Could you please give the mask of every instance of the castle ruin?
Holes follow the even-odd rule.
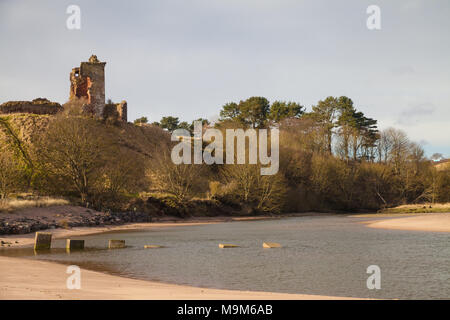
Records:
[[[70,90],[69,101],[76,99],[85,99],[86,103],[83,107],[84,111],[93,115],[99,118],[106,118],[113,117],[121,121],[127,122],[127,102],[123,101],[119,103],[105,103],[105,73],[104,73],[106,62],[100,62],[96,55],[92,55],[87,62],[81,62],[80,67],[73,68],[70,74]],[[59,103],[53,102],[43,98],[39,98],[32,101],[10,101],[0,105],[0,114],[15,113],[46,114],[53,115],[64,109]]]
[[[9,101],[4,103],[0,105],[0,114],[28,113],[32,114],[45,115],[54,115],[59,112],[63,110],[62,106],[58,103],[50,101],[44,98],[38,98],[31,101]]]
[[[87,104],[85,110],[99,117],[102,118],[105,104],[105,82],[104,69],[107,62],[100,62],[95,55],[92,55],[88,62],[81,62],[80,67],[74,68],[70,74],[70,93],[69,100],[76,98],[86,98]]]
[[[92,55],[87,62],[81,62],[80,67],[74,68],[70,74],[70,95],[69,100],[77,98],[84,98],[88,101],[85,106],[85,110],[99,118],[106,118],[111,116],[115,116],[122,121],[127,122],[127,103],[126,101],[116,104],[111,103],[107,104],[105,102],[105,76],[104,71],[106,62],[100,62],[96,55]]]

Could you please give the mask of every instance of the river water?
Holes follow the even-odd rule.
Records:
[[[364,226],[361,222],[368,219],[345,216],[325,216],[321,215],[270,220],[250,221],[164,228],[140,231],[113,232],[83,237],[87,250],[68,253],[64,251],[65,240],[57,240],[51,245],[57,249],[35,255],[31,249],[4,250],[1,254],[26,256],[30,258],[48,260],[135,278],[212,288],[326,295],[350,297],[417,299],[450,299],[450,235],[446,233],[372,229]],[[378,265],[381,271],[381,289],[368,290],[366,282],[368,277],[367,268],[371,265]],[[111,250],[105,249],[109,239],[126,239],[127,248]],[[265,249],[261,247],[264,241],[281,243],[283,247],[276,249]],[[218,249],[218,243],[233,243],[241,247],[231,249]],[[159,249],[143,249],[148,243],[166,246]]]

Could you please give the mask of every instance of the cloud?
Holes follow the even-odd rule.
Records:
[[[371,32],[366,29],[366,9],[369,2],[358,0],[335,2],[323,0],[311,1],[289,0],[193,0],[151,1],[137,0],[130,2],[76,0],[82,11],[82,30],[76,31],[66,29],[66,7],[74,1],[30,0],[0,1],[0,36],[4,50],[0,50],[0,103],[10,100],[29,100],[43,96],[55,101],[66,102],[70,85],[67,73],[94,53],[106,63],[106,96],[116,101],[127,99],[130,119],[145,116],[156,122],[163,116],[172,115],[186,121],[216,115],[224,103],[262,94],[270,100],[295,100],[308,107],[329,95],[351,97],[359,110],[378,120],[380,127],[395,126],[403,127],[413,140],[427,139],[431,148],[449,150],[450,87],[450,42],[441,40],[450,38],[449,0],[380,1],[384,32]]]
[[[413,10],[417,10],[421,8],[424,1],[422,0],[407,0],[409,1],[404,1],[401,6],[402,9],[406,11]]]
[[[410,105],[407,109],[402,111],[397,121],[398,124],[407,125],[412,125],[416,124],[421,121],[426,117],[430,116],[437,110],[436,106],[432,103],[427,102],[427,103],[410,104]]]
[[[399,75],[401,76],[406,75],[410,75],[415,73],[415,69],[411,66],[410,66],[404,65],[406,66],[399,66],[392,68],[391,68],[390,72],[395,75]]]

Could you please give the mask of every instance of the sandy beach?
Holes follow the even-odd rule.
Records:
[[[431,213],[427,214],[422,214],[415,216],[409,216],[398,218],[387,219],[376,221],[367,222],[365,226],[372,228],[390,229],[403,230],[420,231],[439,232],[450,232],[450,213]],[[388,215],[391,217],[396,215]]]
[[[82,299],[92,300],[101,299],[109,300],[114,299],[126,299],[139,300],[143,299],[158,300],[170,299],[175,300],[208,300],[219,299],[228,300],[232,299],[245,300],[254,299],[259,300],[298,299],[307,300],[336,299],[349,299],[337,297],[313,295],[242,291],[209,289],[147,281],[127,278],[86,270],[81,270],[81,289],[67,289],[66,282],[69,276],[66,272],[66,266],[60,264],[34,260],[4,257],[0,257],[0,300],[11,299],[49,299],[53,300]]]
[[[308,300],[327,299],[349,299],[344,297],[322,296],[316,295],[242,291],[199,288],[195,287],[133,279],[82,269],[81,276],[82,289],[78,290],[70,290],[66,288],[66,282],[69,275],[66,272],[66,266],[61,264],[20,258],[0,257],[0,299],[163,299],[225,299],[262,299],[304,299]],[[442,214],[426,214],[415,216],[404,216],[400,218],[396,218],[391,215],[382,220],[363,222],[367,227],[374,228],[445,232],[450,232],[450,214],[444,213]],[[139,223],[117,226],[87,228],[60,229],[50,230],[56,239],[111,231],[144,229],[216,223],[231,221],[221,218],[179,222]],[[2,240],[10,242],[12,246],[30,246],[34,241],[34,234],[20,235],[2,236]],[[237,220],[247,220],[250,218],[238,218]]]
[[[0,256],[0,300],[9,299],[104,299],[130,299],[134,300],[145,299],[158,299],[162,300],[169,299],[181,300],[186,299],[202,300],[223,299],[241,299],[246,300],[250,299],[265,300],[288,299],[314,300],[329,299],[350,299],[343,297],[324,296],[314,295],[226,290],[201,288],[141,280],[133,279],[87,270],[81,270],[82,288],[78,290],[70,290],[66,288],[66,281],[69,276],[66,272],[66,266],[56,263]],[[182,222],[137,223],[118,226],[93,227],[84,227],[68,229],[43,230],[53,234],[54,239],[67,238],[73,236],[80,236],[105,232],[124,230],[141,230],[155,228],[206,224],[245,220],[266,219],[268,217],[243,218],[216,218],[198,219]],[[1,236],[0,240],[9,242],[11,247],[28,247],[34,243],[34,234]]]

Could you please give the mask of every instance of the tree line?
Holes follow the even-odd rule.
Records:
[[[337,97],[330,96],[316,103],[309,112],[300,103],[287,101],[275,101],[271,103],[264,97],[253,97],[237,102],[231,102],[222,106],[219,120],[213,124],[217,128],[269,128],[275,126],[280,129],[280,174],[275,177],[265,177],[273,188],[268,199],[276,204],[276,209],[271,205],[267,206],[276,211],[321,210],[333,209],[342,210],[375,209],[403,204],[427,202],[450,202],[450,182],[448,170],[438,170],[433,166],[433,162],[426,158],[423,148],[418,144],[410,140],[404,131],[392,128],[379,131],[377,121],[358,110],[351,99],[345,96]],[[230,166],[220,168],[213,167],[213,175],[208,176],[208,180],[214,187],[210,190],[216,198],[237,203],[247,203],[259,210],[265,205],[257,205],[262,195],[250,195],[259,192],[262,183],[256,173],[255,166]],[[176,129],[181,128],[192,131],[193,125],[186,122],[180,122],[176,117],[163,117],[161,121],[155,124],[171,132]],[[211,126],[206,120],[204,126]]]
[[[66,103],[64,112],[48,119],[45,130],[35,132],[31,141],[23,141],[6,117],[0,119],[0,127],[5,138],[0,140],[0,195],[3,199],[26,191],[41,195],[55,195],[69,197],[82,204],[105,210],[149,210],[149,204],[159,200],[173,214],[196,214],[201,206],[215,212],[219,210],[241,214],[292,212],[316,210],[329,211],[375,210],[400,204],[450,201],[450,173],[448,169],[437,170],[426,156],[421,146],[410,140],[403,131],[392,128],[380,131],[375,120],[358,110],[349,97],[328,97],[314,105],[310,111],[297,102],[281,101],[269,102],[265,97],[251,97],[245,100],[224,104],[220,110],[220,117],[214,124],[200,117],[205,128],[211,126],[221,130],[229,128],[280,128],[280,171],[274,176],[260,176],[260,165],[174,165],[170,159],[171,146],[170,133],[179,128],[193,131],[193,124],[168,115],[152,125],[145,116],[135,120],[134,124],[124,124],[110,119],[98,120],[82,113],[79,102]]]

